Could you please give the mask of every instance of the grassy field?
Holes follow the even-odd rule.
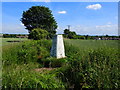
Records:
[[[73,87],[76,89],[75,90],[83,88],[119,88],[120,86],[120,82],[119,77],[120,79],[119,64],[119,54],[120,54],[118,46],[119,46],[120,41],[108,40],[74,40],[64,39],[65,45],[65,51],[67,58],[63,59],[58,59],[50,57],[51,40],[40,40],[36,41],[32,40],[27,40],[24,42],[15,42],[19,44],[16,44],[10,45],[9,42],[4,42],[8,40],[3,39],[3,46],[2,44],[3,50],[3,54],[2,52],[3,60],[3,88],[38,88],[42,89],[59,88],[66,88]]]
[[[12,44],[23,41],[28,40],[27,38],[0,38],[0,46],[3,46]],[[15,41],[16,41],[16,42],[15,43]]]
[[[18,44],[23,41],[24,41],[29,39],[23,38],[0,38],[0,60],[2,60],[2,48],[10,48],[10,47],[15,45],[13,44]],[[0,61],[0,69],[3,69],[1,68],[2,66],[2,61]],[[3,70],[0,70],[0,79],[2,76],[2,72],[1,71]],[[15,41],[16,41],[16,42],[15,43]],[[0,83],[1,83],[1,82],[0,81]]]
[[[74,46],[78,48],[85,49],[95,49],[103,47],[113,48],[118,49],[118,48],[120,41],[116,40],[75,40],[65,39],[65,43],[69,43],[67,44]]]
[[[73,72],[74,73],[76,73],[75,78],[72,80],[76,81],[76,82],[72,82],[72,84],[75,84],[78,81],[80,84],[80,80],[82,79],[81,83],[85,82],[84,83],[83,87],[86,83],[89,83],[88,87],[87,85],[88,88],[90,84],[91,89],[92,88],[108,88],[119,87],[120,84],[118,78],[119,80],[119,74],[120,76],[119,69],[118,70],[119,66],[117,63],[119,63],[119,58],[120,60],[119,54],[120,56],[119,47],[120,41],[106,40],[65,40],[65,44],[66,52],[67,57],[71,60],[71,70],[70,68],[64,72],[67,75],[66,76],[66,77],[70,74],[69,69],[70,70],[73,71],[70,77],[67,78],[72,79],[72,78],[71,77],[74,76]],[[67,74],[65,72],[68,72],[69,74]],[[78,78],[78,77],[82,77],[82,78]],[[76,69],[77,67],[77,71]],[[79,75],[80,74],[82,75]]]

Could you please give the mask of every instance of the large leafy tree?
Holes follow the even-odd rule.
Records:
[[[24,27],[25,25],[27,30],[28,28],[29,34],[33,29],[37,28],[40,28],[48,31],[49,33],[49,37],[52,38],[52,37],[56,32],[57,24],[52,14],[52,12],[49,8],[42,6],[31,6],[33,7],[29,8],[29,10],[23,12],[23,14],[21,20],[24,25]]]

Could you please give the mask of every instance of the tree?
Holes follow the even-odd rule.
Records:
[[[87,40],[89,36],[90,35],[85,35],[85,39]]]
[[[24,25],[26,28],[27,30],[28,28],[29,34],[33,29],[38,28],[40,28],[48,31],[49,33],[49,37],[52,38],[52,37],[56,32],[55,28],[56,30],[57,28],[57,24],[52,14],[52,12],[53,11],[49,10],[49,8],[42,6],[33,6],[30,8],[28,9],[30,10],[24,11],[22,16],[21,21]]]
[[[70,31],[68,35],[68,38],[73,39],[75,38],[76,34],[75,32]]]
[[[39,40],[42,39],[46,39],[48,35],[48,32],[45,30],[39,28],[35,28],[37,29],[34,29],[30,32],[29,37],[29,39]]]
[[[69,30],[70,29],[65,29],[64,32],[64,37],[71,39],[76,38],[76,33]]]
[[[68,35],[70,31],[69,29],[65,29],[64,32],[64,34]]]

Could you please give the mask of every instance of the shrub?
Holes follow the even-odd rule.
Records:
[[[10,65],[14,63],[15,64],[26,64],[30,62],[35,62],[39,61],[40,58],[38,57],[44,58],[49,56],[50,55],[49,51],[50,53],[51,41],[45,40],[40,40],[36,41],[30,40],[31,41],[22,42],[16,45],[11,46],[8,48],[4,48],[3,46],[3,51],[2,55],[3,59],[3,66],[6,65]]]
[[[48,32],[45,30],[38,28],[34,29],[30,32],[30,33],[28,38],[31,39],[38,40],[42,39],[46,39],[48,35]]]

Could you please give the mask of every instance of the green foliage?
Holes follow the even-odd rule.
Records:
[[[43,63],[44,67],[52,67],[53,68],[60,67],[64,66],[67,61],[67,60],[63,58],[61,59],[57,59],[53,57],[47,57],[49,58],[45,58],[40,61]]]
[[[34,69],[37,66],[33,65],[32,66],[31,68],[30,66],[32,65],[28,64],[29,65],[24,64],[26,65],[12,65],[8,67],[10,68],[5,68],[7,69],[3,70],[2,84],[2,88],[13,89],[13,88],[16,89],[26,88],[31,89],[29,88],[33,89],[31,88],[41,89],[45,89],[49,90],[53,88],[54,89],[60,88],[64,88],[64,86],[62,82],[58,79],[56,77],[56,73],[42,73],[34,71],[33,67]]]
[[[65,35],[68,35],[70,31],[69,29],[65,29],[64,32]]]
[[[39,28],[35,28],[37,29],[34,29],[30,32],[29,37],[29,39],[39,40],[42,39],[46,39],[48,36],[48,32],[45,30]]]
[[[31,6],[33,7],[29,8],[29,10],[23,12],[23,14],[21,20],[24,25],[25,27],[26,25],[26,29],[28,29],[30,33],[33,29],[38,28],[40,28],[48,31],[49,33],[49,37],[52,38],[52,36],[56,33],[55,29],[57,28],[57,24],[52,14],[52,12],[53,11],[49,10],[49,8],[42,6]]]
[[[64,36],[65,38],[74,39],[76,38],[76,33],[69,30],[70,29],[65,29],[64,32]]]
[[[27,38],[27,34],[3,34],[3,36],[1,37],[6,38],[18,38],[18,36],[20,36],[26,38]]]
[[[3,34],[3,37],[6,38],[16,38],[17,35],[15,34]]]
[[[57,67],[61,67],[65,65],[67,61],[67,60],[63,58],[61,59],[52,59],[50,63],[51,65],[51,67],[56,68]]]
[[[43,73],[35,71],[36,68],[41,68],[42,66],[43,68],[42,63],[36,63],[38,62],[42,59],[49,57],[50,54],[49,54],[51,46],[51,41],[45,40],[29,40],[31,41],[22,42],[18,44],[10,45],[6,49],[6,45],[4,48],[3,46],[3,65],[2,82],[2,86],[3,90],[5,88],[9,89],[16,88],[14,89],[23,88],[33,88],[42,89],[46,89],[50,90],[51,89],[64,88],[64,84],[56,77],[56,72],[52,73],[47,72]]]
[[[113,43],[113,41],[106,41],[105,40],[103,44],[102,41],[96,42],[98,41],[92,42],[93,44],[97,42],[98,43],[96,44],[100,46],[99,47],[90,46],[89,43],[87,46],[86,42],[87,41],[84,41],[78,45],[81,41],[77,42],[79,40],[66,40],[65,46],[68,59],[69,62],[68,63],[65,67],[62,67],[59,74],[57,75],[64,81],[62,82],[66,82],[68,86],[66,87],[74,86],[75,90],[78,90],[82,88],[119,88],[120,82],[119,78],[120,78],[119,68],[119,64],[118,66],[119,60],[119,55],[120,53],[118,51],[118,41]],[[113,46],[110,46],[109,44],[112,43]],[[101,42],[102,44],[100,45],[98,44]],[[89,45],[89,48],[87,47]],[[88,44],[88,40],[87,42]],[[76,42],[78,43],[75,43]],[[72,44],[73,43],[75,44]]]
[[[76,39],[85,39],[85,36],[82,36],[78,35],[77,34]]]
[[[37,62],[41,56],[41,58],[48,57],[50,55],[49,51],[50,53],[51,42],[47,40],[43,40],[35,41],[31,40],[31,41],[22,42],[16,45],[13,45],[6,48],[3,47],[3,55],[2,53],[3,59],[3,65],[10,65],[14,63],[16,64],[20,64],[24,63],[23,64],[31,62]]]
[[[18,43],[20,44],[15,44],[3,47],[3,54],[2,52],[3,60],[3,76],[2,74],[3,79],[2,84],[3,82],[3,88],[33,88],[48,89],[65,88],[74,87],[75,90],[79,90],[82,88],[118,88],[120,87],[120,83],[119,60],[119,55],[120,53],[118,49],[119,43],[119,41],[114,41],[110,40],[104,41],[106,40],[76,40],[64,39],[65,45],[65,50],[67,58],[57,59],[52,57],[48,57],[50,56],[51,41],[49,40],[31,40],[23,42]],[[54,68],[54,69],[50,71],[45,70],[47,71],[36,72],[35,69],[38,68],[42,68],[40,67],[45,67]]]

